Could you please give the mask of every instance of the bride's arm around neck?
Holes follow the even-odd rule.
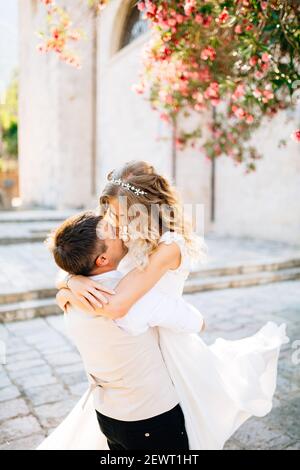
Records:
[[[84,308],[87,312],[113,319],[121,318],[126,315],[132,306],[136,302],[154,286],[168,270],[177,269],[181,261],[181,254],[180,249],[176,243],[167,244],[161,243],[157,248],[150,256],[148,265],[143,270],[136,268],[131,271],[125,276],[121,280],[117,286],[114,295],[107,295],[109,298],[109,302],[101,307],[94,305],[93,308]],[[68,286],[72,291],[72,284],[76,281],[76,277],[69,281]],[[64,301],[72,303],[72,300],[67,298],[67,293],[64,291]]]

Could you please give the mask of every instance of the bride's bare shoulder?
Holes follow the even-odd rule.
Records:
[[[160,243],[153,254],[152,254],[150,258],[155,259],[159,264],[163,265],[168,269],[176,269],[180,265],[181,257],[181,252],[180,248],[176,242],[173,241],[169,243]]]

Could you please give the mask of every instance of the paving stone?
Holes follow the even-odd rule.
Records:
[[[27,416],[25,417],[16,418],[5,421],[1,425],[1,430],[0,443],[3,444],[14,440],[23,437],[31,436],[33,434],[41,432],[41,428],[37,420],[34,416]]]
[[[300,409],[300,405],[299,394],[295,397],[287,401],[283,401],[281,406],[274,409],[268,418],[268,421],[272,427],[276,427],[282,429],[284,429],[284,433],[290,437],[292,441],[300,440],[300,430],[299,425]]]
[[[88,382],[86,381],[87,382],[78,383],[69,387],[72,394],[73,395],[79,397],[80,397],[87,391],[88,387]]]
[[[7,374],[4,370],[0,372],[0,389],[7,387],[12,385],[12,383]]]
[[[0,340],[1,340],[5,342],[7,339],[9,335],[9,333],[6,327],[5,326],[0,324]]]
[[[66,400],[70,395],[66,389],[60,384],[48,385],[46,387],[44,383],[40,386],[32,387],[26,389],[26,395],[27,399],[31,402],[33,406],[36,406],[44,404],[52,403],[63,400]]]
[[[20,396],[20,392],[18,388],[14,386],[10,386],[0,389],[0,402],[1,402],[15,398],[19,397]]]
[[[65,334],[66,329],[65,328],[64,318],[63,313],[62,315],[48,316],[46,320],[49,325],[56,330],[63,334]]]
[[[225,444],[224,449],[224,450],[228,450],[232,451],[236,450],[240,451],[245,449],[237,442],[233,439],[231,439]]]
[[[23,337],[27,335],[31,336],[33,333],[40,332],[45,332],[49,327],[45,320],[43,319],[34,319],[29,323],[24,321],[20,322],[7,323],[6,326],[8,330],[18,336],[19,336]]]
[[[256,449],[265,450],[271,447],[282,448],[292,442],[291,438],[287,434],[283,434],[281,430],[277,428],[272,428],[267,419],[261,419],[251,418],[235,433],[234,437],[235,441],[242,445],[244,447],[250,450]]]
[[[56,354],[52,354],[45,356],[48,362],[53,366],[62,366],[77,363],[80,359],[80,355],[74,352],[64,352],[62,353]]]
[[[18,417],[16,416],[26,415],[30,413],[30,411],[24,399],[20,398],[19,399],[15,399],[7,401],[1,402],[0,405],[0,421],[6,420],[8,419]]]
[[[22,369],[11,371],[9,373],[10,378],[15,381],[20,378],[24,377],[28,377],[30,370],[30,376],[35,377],[33,376],[44,374],[50,374],[52,371],[49,365],[42,365],[44,366],[39,366],[28,369]]]
[[[52,427],[58,426],[72,408],[76,402],[76,399],[71,399],[66,401],[62,401],[52,404],[48,404],[36,407],[34,410],[36,415],[39,419],[43,426],[47,428]]]
[[[66,344],[56,345],[44,345],[38,348],[41,354],[45,356],[53,354],[59,354],[65,352],[72,352],[76,349],[73,346],[73,345],[65,343]]]
[[[45,357],[46,357],[53,354],[58,354],[65,352],[73,352],[73,349],[69,347],[66,347],[66,344],[62,342],[58,343],[51,343],[53,344],[46,343],[35,345],[35,348]]]
[[[298,441],[290,445],[283,450],[300,450],[300,438]]]
[[[41,356],[37,351],[33,350],[27,350],[29,351],[25,351],[13,354],[9,354],[7,357],[7,363],[14,363],[16,362],[29,360],[36,359],[41,359]]]
[[[32,376],[29,376],[31,375],[16,378],[15,381],[25,392],[29,389],[36,387],[44,386],[46,387],[52,384],[53,384],[57,383],[57,379],[54,375],[50,374],[36,374]]]
[[[72,374],[76,372],[81,372],[84,370],[82,362],[77,362],[79,363],[72,364],[65,366],[56,366],[55,369],[57,373],[57,374],[61,375],[66,374]]]
[[[74,373],[68,374],[63,374],[61,375],[61,379],[65,385],[72,386],[85,381],[86,379],[86,375],[84,371],[82,369],[82,371]]]
[[[9,362],[6,366],[7,370],[10,372],[21,370],[25,370],[46,365],[45,361],[40,358],[39,359],[25,360],[26,361]]]
[[[78,353],[62,328],[62,317],[51,317],[49,319],[36,319],[9,325],[7,341],[8,347],[8,363],[5,367],[0,365],[0,400],[0,419],[2,410],[6,424],[17,419],[30,417],[37,419],[38,426],[46,426],[42,430],[33,426],[30,436],[13,436],[9,438],[11,449],[26,448],[35,448],[34,440],[43,438],[44,434],[52,431],[64,418],[87,388],[87,379]],[[269,285],[213,292],[206,292],[185,296],[188,300],[199,308],[207,320],[207,329],[203,336],[204,340],[210,343],[220,336],[230,339],[236,339],[253,334],[269,320],[279,322],[286,321],[288,325],[288,334],[292,340],[300,339],[300,303],[299,298],[300,280]],[[225,448],[229,450],[280,449],[299,450],[300,409],[299,404],[300,365],[296,366],[291,361],[293,350],[291,343],[283,346],[280,356],[278,375],[278,384],[271,413],[262,419],[253,418],[243,425],[227,443]],[[0,429],[1,449],[5,449],[8,432],[3,433],[1,424]],[[9,429],[16,427],[13,421]],[[13,366],[9,360],[13,357]],[[1,389],[1,378],[4,384]],[[29,407],[31,413],[27,417]],[[36,356],[40,354],[41,359]]]
[[[8,441],[4,444],[0,446],[0,450],[35,450],[42,442],[45,438],[46,437],[44,434],[38,433],[40,434],[34,434],[30,436],[23,439],[20,439]]]
[[[31,349],[25,342],[22,338],[19,338],[9,337],[9,339],[6,344],[7,344],[7,355],[21,353],[30,351]]]
[[[39,333],[28,336],[26,338],[27,343],[35,347],[41,351],[42,351],[47,348],[59,347],[65,344],[65,342],[63,338],[54,332],[52,331],[47,332],[47,330],[39,332]]]

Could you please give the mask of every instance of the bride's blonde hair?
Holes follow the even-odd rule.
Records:
[[[130,161],[123,166],[110,172],[107,177],[108,181],[100,198],[100,208],[104,214],[109,206],[111,199],[116,198],[120,201],[123,197],[127,205],[127,212],[134,205],[137,207],[141,207],[145,210],[147,227],[142,227],[142,236],[136,234],[128,231],[129,239],[126,244],[137,267],[144,268],[147,264],[149,255],[153,253],[158,246],[160,237],[167,231],[175,232],[182,235],[184,239],[187,252],[192,260],[199,260],[205,257],[205,245],[202,239],[193,232],[192,226],[185,216],[180,198],[177,191],[164,176],[158,173],[150,163],[143,161]],[[156,215],[156,224],[154,220],[153,211]]]

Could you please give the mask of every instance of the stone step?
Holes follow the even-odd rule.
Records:
[[[184,293],[194,293],[204,291],[233,288],[247,287],[264,284],[269,284],[269,283],[300,279],[300,267],[294,267],[296,268],[283,269],[276,271],[266,271],[225,276],[213,276],[205,278],[201,277],[194,277],[188,279],[185,285]]]
[[[195,277],[188,279],[185,286],[184,293],[189,294],[204,291],[225,289],[232,288],[246,287],[284,281],[300,279],[300,268],[285,269],[271,272],[267,271],[263,272],[224,276],[212,276],[207,278]],[[29,319],[48,315],[61,314],[61,311],[55,302],[55,296],[47,298],[36,298],[12,303],[8,303],[0,305],[0,322],[8,322]]]
[[[220,278],[225,282],[227,277],[230,276],[252,274],[263,272],[277,272],[283,270],[295,268],[300,268],[300,258],[294,258],[296,259],[291,259],[261,263],[243,264],[238,265],[214,267],[206,269],[203,269],[191,272],[188,283],[192,283],[196,278],[197,282],[202,280],[211,282],[211,278]],[[48,288],[44,287],[33,291],[20,292],[4,293],[0,294],[0,306],[4,304],[21,302],[29,300],[33,300],[46,298],[55,297],[56,293],[56,288]],[[222,281],[219,279],[218,283]]]
[[[74,210],[42,210],[26,210],[4,211],[0,211],[0,223],[18,223],[47,222],[60,222],[64,220],[71,215],[75,214],[77,212]]]
[[[47,236],[50,231],[50,228],[49,231],[45,232],[41,234],[24,235],[13,237],[14,236],[5,237],[1,237],[0,240],[0,245],[12,245],[28,243],[39,243],[44,242]]]
[[[249,262],[241,264],[235,264],[227,266],[219,266],[213,267],[206,269],[205,268],[191,272],[189,279],[198,278],[205,278],[215,276],[219,277],[224,276],[240,274],[248,274],[262,272],[279,271],[279,270],[295,268],[300,266],[300,258],[289,258],[285,259],[281,259],[261,262]]]
[[[8,304],[34,300],[51,298],[55,297],[57,290],[54,288],[41,288],[43,289],[38,289],[34,291],[18,292],[0,294],[0,307],[4,304]]]
[[[25,320],[29,319],[62,313],[61,309],[56,305],[54,296],[53,298],[42,299],[28,300],[15,303],[11,303],[0,305],[0,323]]]

